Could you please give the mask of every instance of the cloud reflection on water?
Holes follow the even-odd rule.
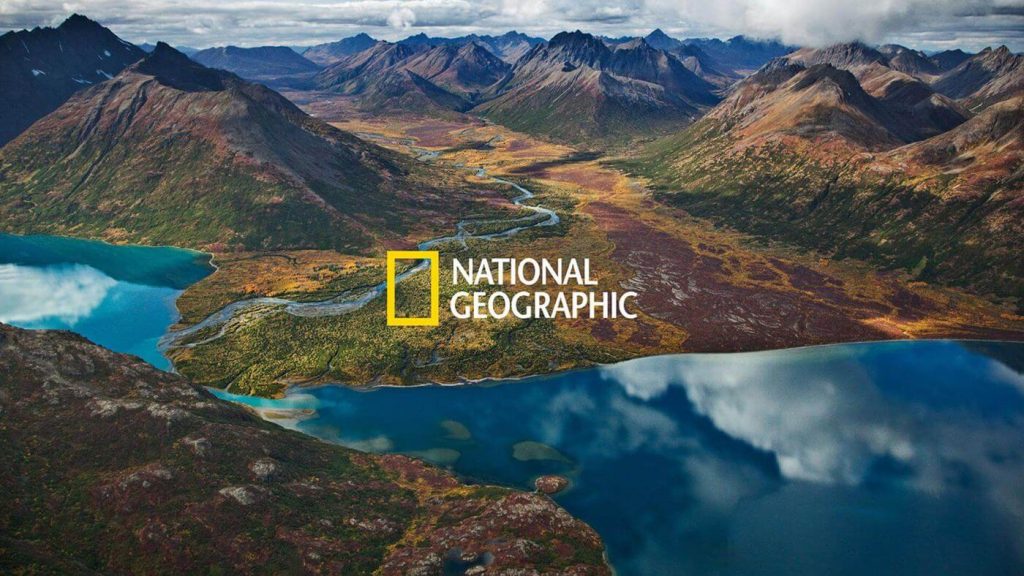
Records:
[[[902,471],[897,480],[934,496],[966,486],[982,487],[1000,507],[1024,519],[1024,495],[1019,488],[1024,480],[1024,456],[1020,440],[1024,437],[1024,416],[1018,411],[994,420],[967,408],[944,409],[888,395],[862,367],[856,347],[826,351],[811,350],[750,354],[675,356],[635,360],[601,368],[602,377],[617,382],[629,397],[646,402],[659,398],[672,386],[682,387],[697,413],[705,416],[723,433],[773,455],[782,476],[789,480],[856,486],[876,477],[879,466],[887,463]],[[993,379],[1024,391],[1021,375],[995,360],[986,359],[987,370]]]
[[[55,318],[72,326],[80,320],[90,315],[102,302],[117,281],[96,269],[86,265],[66,265],[41,268],[0,263],[0,322],[11,323],[31,323]]]
[[[305,433],[366,450],[439,455],[459,473],[481,480],[527,488],[538,473],[560,473],[572,478],[573,488],[557,498],[568,509],[591,523],[604,537],[617,572],[625,575],[670,574],[930,574],[1013,573],[1024,557],[1024,396],[1019,365],[1024,348],[929,342],[837,346],[756,354],[656,357],[494,386],[386,388],[367,393],[336,386],[290,393],[286,401],[242,400],[255,407],[318,411],[297,426]],[[514,458],[516,444],[541,443],[562,452],[571,462]],[[440,424],[447,419],[462,422],[473,432],[471,441],[449,439]]]

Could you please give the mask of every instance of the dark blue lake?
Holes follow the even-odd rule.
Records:
[[[112,350],[133,354],[162,369],[170,369],[170,364],[157,348],[157,341],[178,318],[174,302],[183,289],[212,272],[208,256],[197,252],[164,247],[118,246],[99,242],[50,236],[16,236],[0,233],[0,321],[26,328],[70,329]]]
[[[217,394],[261,409],[284,424],[329,441],[376,452],[399,452],[426,458],[477,481],[531,488],[535,476],[554,473],[570,478],[573,486],[555,499],[597,529],[607,543],[612,564],[620,575],[696,574],[777,575],[1010,575],[1024,572],[1024,344],[922,341],[843,345],[751,354],[669,356],[636,360],[612,366],[500,384],[363,391],[334,386],[295,390],[282,401]]]

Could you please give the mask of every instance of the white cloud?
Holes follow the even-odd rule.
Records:
[[[728,0],[724,2],[708,3],[687,0],[678,4],[684,16],[724,27],[736,26],[755,36],[778,37],[787,43],[805,45],[822,45],[845,41],[860,40],[872,43],[883,42],[893,34],[923,29],[949,21],[964,21],[960,17],[966,14],[990,14],[996,7],[996,2],[988,0]]]
[[[518,22],[526,22],[531,19],[535,19],[546,13],[549,9],[548,3],[544,0],[501,0],[501,14]]]
[[[389,14],[387,21],[390,26],[404,30],[408,29],[414,25],[416,21],[416,14],[409,8],[402,7],[396,9]]]
[[[112,278],[89,266],[79,265],[42,268],[27,267],[11,264],[0,264],[0,322],[26,324],[51,319],[58,319],[72,326],[97,308],[117,282]]]

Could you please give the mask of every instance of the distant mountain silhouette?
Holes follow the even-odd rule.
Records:
[[[327,66],[345,57],[367,49],[373,46],[377,41],[363,32],[354,36],[335,42],[316,45],[309,48],[302,53],[302,57],[322,66]]]
[[[320,70],[321,66],[308,60],[290,48],[283,46],[267,46],[251,48],[241,48],[232,46],[203,49],[190,57],[205,66],[229,71],[247,79],[273,85],[289,78],[311,78],[313,74]]]

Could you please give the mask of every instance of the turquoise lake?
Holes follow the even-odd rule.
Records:
[[[337,385],[295,390],[279,401],[214,393],[255,408],[281,424],[326,440],[367,451],[406,453],[446,466],[468,480],[530,489],[538,474],[562,474],[573,484],[554,499],[600,532],[619,575],[1024,575],[1024,343],[917,341],[841,345],[747,354],[662,356],[512,382],[357,391]],[[0,320],[31,328],[68,328],[115,350],[133,353],[162,368],[170,367],[155,344],[177,317],[173,302],[182,289],[211,272],[205,255],[168,248],[121,247],[61,238],[0,236]]]
[[[99,242],[49,236],[19,236],[0,234],[0,321],[26,328],[70,329],[114,351],[133,354],[162,369],[170,369],[170,363],[157,349],[157,341],[178,318],[174,302],[183,289],[212,272],[208,256],[197,252],[164,247],[118,246]]]

